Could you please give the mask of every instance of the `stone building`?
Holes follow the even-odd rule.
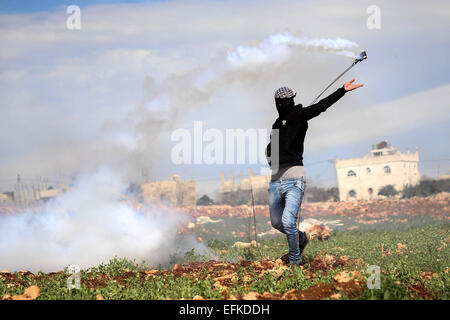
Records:
[[[59,196],[68,191],[68,187],[57,188],[53,188],[51,187],[45,190],[40,190],[35,192],[35,199],[40,200],[38,199],[43,200],[45,201],[50,199],[55,198]]]
[[[0,192],[0,203],[5,202],[9,201],[8,200],[8,197],[6,193],[4,193]]]
[[[379,189],[389,184],[393,186],[397,191],[401,191],[406,185],[417,185],[420,181],[420,175],[418,169],[419,156],[417,147],[415,153],[410,153],[409,149],[406,153],[402,153],[383,140],[382,142],[372,146],[372,150],[367,154],[361,158],[347,159],[339,159],[335,158],[335,163],[340,200],[344,201],[360,199],[375,199],[379,197],[378,194]]]
[[[225,180],[225,175],[223,171],[221,174],[221,184],[219,188],[220,201],[223,203],[235,205],[242,204],[251,204],[252,197],[251,192],[252,190],[255,204],[268,204],[268,187],[270,180],[270,175],[255,176],[249,167],[247,170],[247,177],[245,177],[243,172],[240,173],[239,183],[235,183],[234,179],[234,175],[232,172],[231,175],[230,180]]]
[[[71,186],[68,184],[62,182],[58,182],[58,187],[50,186],[46,184],[40,183],[30,185],[24,184],[16,184],[13,191],[11,191],[0,193],[0,202],[6,202],[10,203],[14,202],[15,205],[29,205],[35,202],[42,201],[47,201],[51,199],[55,198],[63,194],[69,190]]]
[[[141,186],[142,193],[141,194],[144,202],[150,202],[154,204],[187,205],[196,205],[197,199],[195,181],[187,180],[183,180],[176,174],[171,177],[171,180],[161,181],[155,181],[144,183]]]

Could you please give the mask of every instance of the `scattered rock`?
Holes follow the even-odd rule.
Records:
[[[337,293],[330,296],[330,298],[334,300],[338,300],[342,298],[342,295],[339,293]]]
[[[32,286],[31,286],[26,289],[25,288],[24,295],[30,296],[29,297],[33,300],[38,298],[40,296],[41,292],[40,288],[38,286],[34,285]]]
[[[188,230],[189,229],[191,229],[195,228],[195,223],[191,222],[190,221],[187,225]]]
[[[397,246],[397,252],[398,254],[402,254],[406,252],[403,251],[408,249],[407,245],[401,244],[403,243],[398,243]]]
[[[259,296],[260,297],[259,293],[255,292],[250,292],[242,296],[242,299],[245,300],[258,300]]]
[[[322,240],[326,240],[330,238],[330,228],[327,226],[317,225],[313,225],[313,226],[307,229],[306,232],[310,234],[311,238],[311,240],[315,239]]]
[[[24,293],[21,295],[17,295],[11,296],[10,294],[4,295],[2,299],[5,300],[33,300],[37,299],[40,295],[41,291],[39,287],[35,285],[34,285],[25,289]]]
[[[235,273],[231,273],[231,274],[226,275],[214,278],[213,280],[215,281],[219,281],[228,280],[228,279],[232,281],[234,280],[236,276]]]
[[[283,265],[283,260],[280,258],[275,260],[275,265],[279,265],[277,266]]]
[[[326,254],[325,257],[325,261],[329,264],[333,264],[336,260],[337,259],[333,256]]]
[[[232,247],[242,248],[257,247],[261,247],[259,246],[261,245],[254,240],[250,242],[244,242],[238,241],[234,243]]]
[[[436,278],[440,276],[436,273],[430,272],[421,272],[421,275],[420,273],[421,278],[427,280],[431,280],[432,277],[436,277]]]
[[[148,270],[144,272],[146,273],[144,274],[149,275],[154,275],[160,271],[158,270]]]
[[[350,272],[350,273],[346,271],[342,271],[335,275],[334,280],[339,283],[344,283],[348,282],[353,279],[359,277],[359,272],[357,271]]]

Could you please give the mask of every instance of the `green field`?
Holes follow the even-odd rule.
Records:
[[[152,271],[144,264],[115,257],[107,264],[81,271],[81,288],[69,290],[66,285],[68,274],[63,271],[56,273],[20,273],[2,274],[0,281],[0,296],[22,294],[27,286],[36,285],[42,290],[38,299],[95,299],[99,294],[105,299],[190,299],[198,295],[206,299],[249,298],[245,295],[250,292],[271,299],[414,299],[450,299],[450,277],[449,272],[450,258],[449,243],[450,237],[449,224],[442,224],[394,230],[350,231],[333,233],[331,238],[325,241],[313,240],[307,247],[303,256],[302,267],[285,267],[277,269],[275,260],[287,253],[287,244],[283,235],[260,240],[261,248],[232,248],[234,240],[207,240],[210,250],[221,262],[207,262],[211,257],[192,252],[174,255],[170,265],[161,266]],[[366,280],[369,275],[366,271],[369,265],[378,265],[381,270],[381,289],[367,289]],[[335,278],[345,270],[351,277],[359,273],[359,280],[341,283]]]

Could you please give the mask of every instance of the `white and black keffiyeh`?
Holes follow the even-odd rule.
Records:
[[[274,95],[276,99],[291,98],[292,98],[296,96],[290,88],[286,87],[282,87],[277,90],[276,89],[275,95]]]

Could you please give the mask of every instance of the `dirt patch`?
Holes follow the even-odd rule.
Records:
[[[419,283],[414,283],[416,284],[409,285],[407,288],[409,292],[411,292],[412,295],[420,298],[426,300],[432,300],[433,294],[433,293],[430,289],[426,288],[423,284]]]
[[[355,298],[360,295],[361,295],[361,293],[367,289],[367,288],[366,284],[362,281],[355,279],[353,279],[345,283],[340,283],[337,287],[338,290],[345,293],[347,297],[351,299]]]
[[[327,298],[334,294],[336,291],[332,284],[319,283],[315,285],[303,290],[295,290],[295,289],[287,291],[283,296],[282,299],[287,300],[318,300],[322,299]]]
[[[255,292],[250,292],[246,294],[240,296],[234,297],[230,297],[231,299],[248,300],[319,300],[323,299],[328,298],[335,294],[336,290],[332,284],[320,283],[303,290],[292,289],[284,293],[273,293],[265,292],[262,294]]]

